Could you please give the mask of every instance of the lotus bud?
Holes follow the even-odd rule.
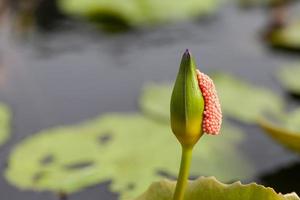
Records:
[[[182,58],[179,70],[172,94],[170,106],[171,116],[171,127],[173,132],[183,147],[193,147],[204,133],[215,135],[219,133],[221,125],[222,117],[219,100],[212,80],[208,76],[196,69],[195,63],[190,52],[187,49]]]

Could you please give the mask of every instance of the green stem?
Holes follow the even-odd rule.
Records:
[[[192,147],[186,147],[182,146],[182,156],[181,161],[180,170],[177,183],[174,195],[173,200],[183,200],[184,198],[185,191],[189,175],[190,167],[192,156]]]

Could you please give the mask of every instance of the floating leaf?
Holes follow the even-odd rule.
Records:
[[[283,102],[281,98],[272,92],[268,89],[261,87],[254,86],[244,81],[238,79],[233,76],[219,73],[212,76],[216,86],[220,99],[224,115],[249,123],[255,123],[262,114],[267,111],[271,111],[276,113],[280,113],[283,107]]]
[[[10,132],[10,127],[11,113],[8,107],[5,105],[1,103],[0,104],[0,147],[3,144],[8,140]]]
[[[293,94],[300,95],[300,82],[299,78],[300,70],[300,64],[294,64],[296,65],[287,66],[283,67],[279,70],[277,74],[277,78],[281,83],[285,89],[286,89]]]
[[[295,24],[290,24],[281,28],[273,30],[268,34],[268,38],[270,45],[274,47],[283,48],[289,50],[300,51],[300,23],[293,23]]]
[[[256,87],[244,81],[238,79],[228,74],[218,73],[211,76],[215,83],[220,101],[221,101],[222,111],[225,117],[227,116],[249,123],[255,123],[258,117],[262,115],[266,111],[281,112],[283,106],[283,102],[281,98],[267,89],[260,87]],[[144,88],[140,101],[141,110],[145,113],[157,119],[161,119],[166,122],[169,122],[169,106],[172,88],[169,84],[150,84]]]
[[[265,132],[278,142],[288,148],[299,153],[300,153],[300,109],[296,109],[296,110],[289,114],[285,116],[282,116],[280,122],[277,120],[278,121],[274,122],[266,118],[261,118],[259,121],[260,126],[265,130]]]
[[[277,191],[279,191],[283,193],[288,193],[292,191],[297,192],[295,193],[300,194],[300,182],[297,180],[300,180],[300,172],[299,174],[300,168],[300,162],[296,160],[296,162],[288,164],[278,168],[275,170],[271,170],[267,172],[262,174],[259,178],[261,184],[268,185],[268,186],[273,188]]]
[[[201,15],[206,15],[212,13],[218,5],[218,0],[187,0],[183,1],[177,0],[166,0],[162,1],[158,0],[128,0],[125,2],[122,0],[59,0],[58,3],[60,8],[63,12],[73,16],[78,16],[91,19],[103,24],[123,23],[131,26],[146,25],[170,21],[174,21],[194,17]]]
[[[43,131],[21,142],[10,155],[6,176],[7,180],[12,184],[22,189],[45,190],[70,193],[98,183],[111,180],[110,190],[120,193],[120,199],[133,198],[145,190],[150,182],[160,180],[165,173],[176,177],[180,159],[175,155],[180,154],[180,146],[172,134],[169,125],[156,122],[138,114],[115,114],[101,117],[88,122],[73,126],[57,128]],[[251,165],[240,153],[236,146],[244,140],[241,131],[225,123],[222,130],[222,134],[217,138],[203,137],[201,144],[196,146],[194,152],[194,158],[191,171],[193,175],[215,175],[220,179],[225,181],[250,178],[253,172]]]
[[[194,181],[190,181],[187,189],[185,199],[188,200],[197,200],[201,199],[206,200],[300,200],[296,193],[292,193],[284,195],[276,192],[271,188],[265,187],[261,185],[254,183],[244,185],[239,182],[236,182],[232,184],[224,184],[218,181],[213,177],[206,178],[202,177]],[[175,188],[175,183],[164,179],[164,181],[153,183],[145,193],[135,200],[172,200],[173,192]]]
[[[142,94],[139,100],[140,107],[143,112],[148,115],[155,118],[163,121],[169,123],[170,115],[170,101],[172,92],[172,88],[171,84],[156,84],[152,83],[147,85],[143,88]]]

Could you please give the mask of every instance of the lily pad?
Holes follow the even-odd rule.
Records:
[[[149,183],[161,179],[166,174],[176,177],[179,163],[180,146],[171,132],[169,125],[157,122],[138,114],[113,114],[100,117],[91,121],[72,126],[55,128],[38,133],[18,144],[10,156],[5,176],[10,183],[22,189],[71,193],[82,190],[86,187],[111,180],[110,191],[120,193],[120,199],[131,199],[146,190]],[[251,165],[236,147],[243,141],[243,135],[240,130],[225,123],[221,135],[215,138],[204,136],[199,145],[195,147],[194,158],[191,171],[193,175],[215,175],[224,182],[234,179],[248,179],[253,173]]]
[[[267,117],[262,118],[258,121],[263,130],[270,136],[279,143],[283,145],[289,149],[294,151],[300,153],[300,109],[297,109],[291,113],[290,114],[279,117],[276,121],[268,119]]]
[[[300,70],[300,63],[298,64],[296,64],[288,66],[282,67],[277,73],[277,78],[285,89],[287,89],[290,93],[295,95],[300,96],[300,82],[299,78]]]
[[[58,5],[63,12],[72,16],[77,16],[94,20],[101,24],[111,24],[115,23],[120,24],[126,24],[130,26],[150,25],[164,22],[181,20],[193,17],[210,14],[214,12],[218,6],[219,2],[218,0],[187,0],[183,1],[177,0],[166,0],[162,1],[158,0],[128,0],[125,2],[122,0],[59,0]]]
[[[0,104],[0,146],[6,142],[9,138],[10,134],[10,129],[11,113],[8,107],[5,105],[1,103]]]
[[[279,48],[288,49],[286,50],[300,51],[300,23],[298,22],[299,23],[295,23],[284,26],[283,27],[272,30],[268,35],[268,38],[267,38],[271,46]]]
[[[172,92],[172,88],[171,84],[166,83],[162,83],[158,84],[150,83],[144,87],[140,98],[139,101],[140,108],[142,112],[149,116],[162,121],[169,123],[170,115],[170,101]]]
[[[219,98],[221,103],[223,115],[248,123],[256,123],[257,119],[265,112],[270,111],[281,113],[284,104],[281,98],[268,89],[261,87],[252,85],[246,81],[240,80],[231,75],[220,73],[212,75],[212,78],[216,86]],[[169,122],[169,105],[172,89],[171,85],[167,84],[150,84],[144,88],[140,100],[140,105],[141,109],[144,113],[157,119]]]
[[[216,86],[220,99],[224,115],[248,123],[256,123],[257,119],[261,116],[266,112],[271,111],[275,113],[281,113],[284,105],[283,100],[269,89],[253,85],[237,78],[231,75],[219,73],[212,76]]]
[[[261,185],[254,183],[244,185],[239,182],[236,182],[232,184],[224,184],[218,181],[213,177],[206,178],[202,177],[194,181],[189,182],[185,197],[186,200],[197,200],[201,199],[210,200],[300,200],[296,193],[292,193],[284,195],[276,192],[271,188],[265,187]],[[159,182],[153,183],[145,193],[135,200],[172,200],[173,191],[174,191],[176,183],[166,180]]]

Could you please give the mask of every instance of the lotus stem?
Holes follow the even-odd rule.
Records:
[[[176,186],[175,192],[173,198],[173,200],[183,200],[184,198],[186,188],[188,180],[190,168],[192,157],[192,147],[186,147],[182,146],[182,153],[180,169]]]

